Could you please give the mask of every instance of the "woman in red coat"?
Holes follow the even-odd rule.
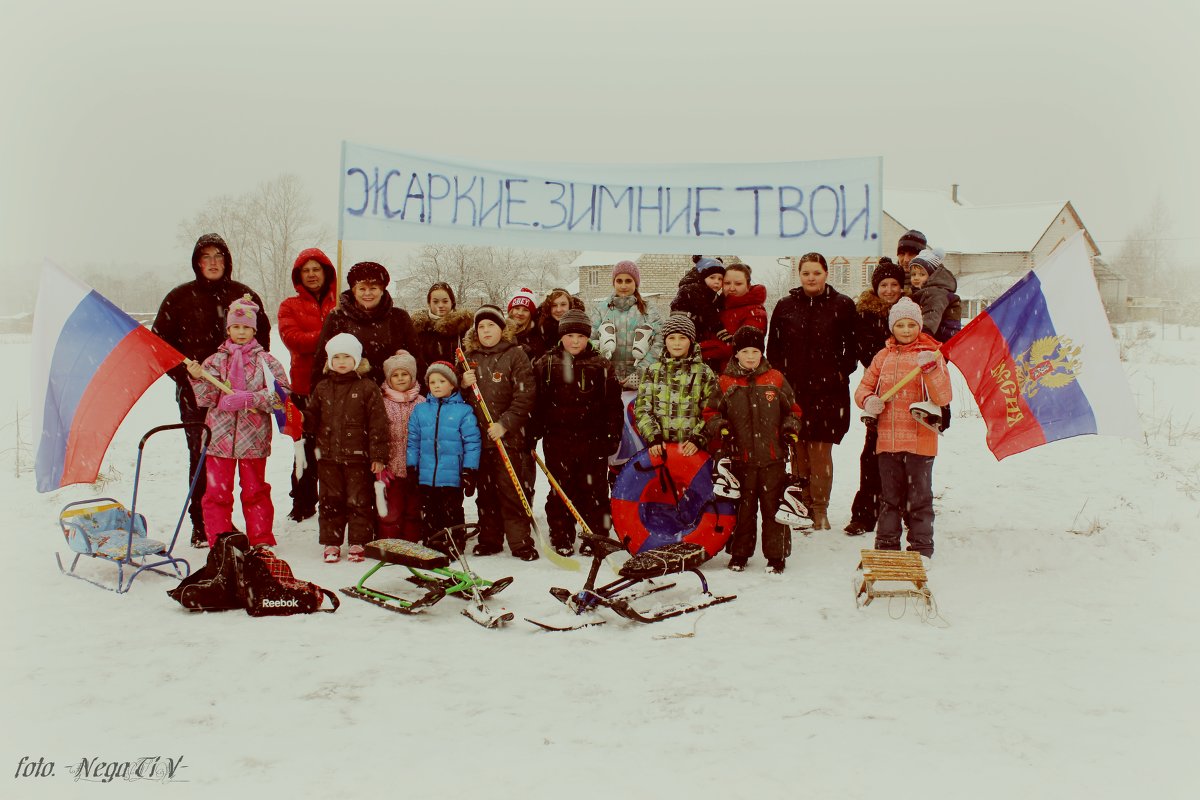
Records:
[[[724,308],[720,315],[721,321],[725,329],[730,335],[729,340],[715,339],[702,342],[702,350],[705,360],[717,375],[722,375],[727,364],[734,352],[730,344],[733,335],[744,326],[751,326],[765,333],[767,329],[767,314],[765,308],[767,293],[765,285],[751,285],[751,268],[747,264],[738,263],[726,266],[723,286]]]
[[[310,248],[299,252],[291,274],[296,295],[283,300],[278,311],[278,324],[281,337],[290,354],[290,376],[294,403],[303,412],[311,389],[310,382],[318,341],[324,320],[337,304],[336,274],[330,258],[320,249]],[[317,475],[314,437],[305,434],[304,444],[307,466],[298,480],[293,470],[291,495],[293,503],[289,518],[297,522],[315,516],[317,500]]]

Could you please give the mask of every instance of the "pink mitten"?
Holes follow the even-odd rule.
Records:
[[[223,394],[218,402],[218,408],[225,411],[237,412],[252,408],[255,400],[254,393],[247,391],[235,391],[230,394]]]

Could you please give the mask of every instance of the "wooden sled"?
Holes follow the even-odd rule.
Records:
[[[857,568],[864,574],[856,596],[856,603],[865,608],[877,597],[910,597],[924,603],[927,611],[932,614],[934,610],[932,593],[928,586],[928,579],[920,554],[913,551],[898,551],[865,549],[861,551],[861,560]],[[877,588],[878,581],[893,584],[909,583],[912,587],[888,588]],[[859,601],[865,594],[865,600]]]

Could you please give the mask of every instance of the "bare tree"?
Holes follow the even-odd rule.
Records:
[[[461,303],[468,307],[489,303],[504,306],[513,292],[520,287],[528,287],[537,295],[561,283],[563,265],[568,264],[577,255],[570,251],[549,251],[462,245],[428,244],[409,260],[403,300],[415,304],[424,302],[424,294],[430,285],[439,281],[448,283]]]
[[[292,292],[291,270],[295,257],[302,249],[319,244],[325,237],[325,231],[316,226],[302,181],[296,175],[284,174],[263,183],[251,191],[239,196],[225,195],[212,199],[192,218],[180,223],[179,241],[189,247],[205,232],[218,232],[230,247],[234,267],[233,276],[258,291],[271,316],[282,300]]]
[[[1167,297],[1171,281],[1172,265],[1167,262],[1164,241],[1168,236],[1171,224],[1165,200],[1160,195],[1152,207],[1149,215],[1133,228],[1110,263],[1129,280],[1129,295]]]

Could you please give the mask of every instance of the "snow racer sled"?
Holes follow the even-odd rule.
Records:
[[[525,619],[544,630],[562,631],[603,624],[607,621],[598,615],[599,608],[608,608],[623,618],[640,623],[652,623],[736,599],[736,595],[718,596],[712,594],[699,567],[710,558],[703,545],[693,542],[678,542],[640,552],[625,562],[618,571],[618,579],[599,587],[595,585],[601,563],[608,555],[626,549],[622,543],[610,538],[584,534],[581,538],[593,548],[592,564],[583,589],[576,592],[556,587],[550,589],[550,594],[574,614],[576,618],[559,621]],[[673,588],[676,583],[657,583],[653,580],[685,572],[693,573],[700,581],[701,598],[693,602],[662,603],[639,609],[631,603],[635,599]]]
[[[468,523],[437,531],[427,538],[428,546],[399,539],[380,539],[364,545],[364,556],[378,560],[354,586],[342,588],[342,593],[398,613],[415,614],[437,603],[448,595],[471,601],[463,614],[484,627],[494,628],[512,620],[515,615],[504,608],[494,613],[484,602],[508,587],[514,579],[506,577],[493,582],[479,577],[470,567],[466,558],[466,542],[478,533],[478,523]],[[366,582],[385,567],[392,565],[406,567],[411,574],[405,579],[424,591],[416,598],[408,598],[376,588],[367,587]],[[452,560],[459,564],[457,569],[451,567]]]

